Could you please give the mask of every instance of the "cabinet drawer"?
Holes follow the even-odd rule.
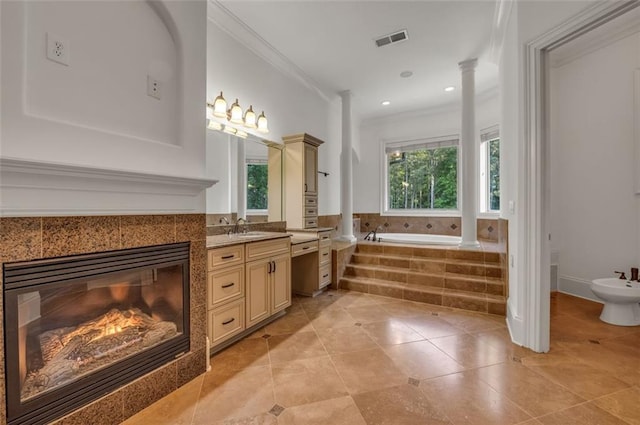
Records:
[[[290,253],[290,237],[285,237],[272,240],[270,240],[246,243],[246,255],[247,261],[250,261],[266,257],[283,253]]]
[[[310,207],[317,207],[317,197],[315,196],[305,196],[305,208]]]
[[[209,312],[209,324],[211,340],[211,345],[217,344],[241,332],[245,329],[244,323],[244,297],[237,300],[217,308]]]
[[[316,228],[317,226],[317,218],[313,217],[315,218],[305,218],[304,223],[304,228]]]
[[[305,207],[304,210],[304,216],[307,217],[317,217],[317,208],[315,207]]]
[[[244,244],[239,244],[230,246],[212,249],[208,250],[208,270],[213,270],[229,266],[241,264],[244,262]]]
[[[226,268],[219,271],[209,272],[208,274],[209,308],[212,308],[223,303],[244,295],[244,265],[240,265]]]
[[[320,246],[331,246],[331,230],[327,231],[318,232],[319,242],[320,240]]]
[[[320,267],[319,272],[319,287],[322,288],[330,284],[331,282],[331,265],[330,263]]]
[[[319,259],[320,265],[329,264],[331,263],[331,247],[329,244],[328,246],[324,246],[319,248]]]
[[[291,246],[291,255],[292,257],[318,251],[318,243],[319,242],[315,241],[308,242],[297,244]]]

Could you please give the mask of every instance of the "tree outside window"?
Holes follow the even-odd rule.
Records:
[[[265,162],[257,161],[253,161],[247,164],[247,210],[267,210],[268,206],[268,164]]]
[[[500,144],[500,140],[496,138],[487,142],[488,156],[488,164],[489,174],[488,179],[489,209],[492,211],[500,211],[500,149],[499,151]]]
[[[387,209],[392,210],[407,210],[414,209],[418,210],[431,209],[451,210],[457,208],[458,184],[458,150],[457,145],[452,145],[452,140],[447,143],[432,143],[401,146],[395,151],[390,147],[386,148],[388,195],[388,202]]]

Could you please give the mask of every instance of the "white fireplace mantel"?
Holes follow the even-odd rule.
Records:
[[[143,173],[132,171],[99,168],[57,163],[35,161],[13,158],[0,158],[0,215],[5,217],[130,214],[194,213],[203,213],[205,209],[205,189],[215,184],[218,180]]]

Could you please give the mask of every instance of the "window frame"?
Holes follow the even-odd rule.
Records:
[[[489,149],[490,143],[497,140],[500,144],[500,137],[498,125],[494,125],[480,131],[479,167],[479,185],[478,189],[479,197],[479,204],[478,217],[485,217],[492,218],[499,217],[500,209],[494,210],[490,209],[491,202],[490,195],[491,176],[490,173],[490,160]]]
[[[380,216],[411,216],[452,217],[457,217],[461,216],[460,204],[462,187],[460,176],[461,158],[460,139],[458,134],[435,137],[412,139],[382,140],[380,146],[381,170],[382,168],[380,186],[382,195],[380,201]],[[408,209],[393,209],[389,208],[389,173],[387,155],[390,150],[410,151],[410,148],[419,145],[434,145],[434,148],[456,146],[456,187],[457,193],[455,209],[434,209],[426,208],[416,209],[412,208]]]

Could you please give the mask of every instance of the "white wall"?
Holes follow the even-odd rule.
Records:
[[[630,267],[638,267],[639,254],[637,233],[639,224],[634,185],[634,175],[640,165],[636,163],[634,135],[634,70],[640,66],[640,34],[634,34],[557,68],[552,68],[550,73],[551,127],[551,202],[552,248],[559,251],[559,290],[581,296],[595,298],[587,285],[595,278],[614,276],[613,270],[629,271]]]
[[[383,164],[381,142],[391,140],[409,140],[459,134],[461,123],[461,113],[458,106],[434,111],[397,115],[387,118],[364,122],[360,128],[360,151],[358,160],[354,165],[354,213],[380,213],[382,189],[381,176],[383,172]],[[476,123],[479,144],[480,129],[499,123],[499,97],[495,94],[490,97],[476,103]]]
[[[202,1],[170,2],[66,2],[62,1],[34,2],[1,2],[2,102],[1,153],[1,158],[58,164],[99,170],[114,170],[202,180],[205,176],[204,147],[205,57],[206,3]],[[21,213],[97,214],[121,212],[204,211],[204,193],[191,195],[183,201],[169,193],[155,194],[147,209],[142,205],[128,210],[126,196],[120,200],[116,195],[102,196],[100,178],[96,177],[95,185],[65,195],[65,205],[58,205],[55,196],[34,204],[33,209]],[[46,35],[49,31],[69,40],[70,66],[61,65],[46,59]],[[162,99],[147,96],[147,74],[159,80],[162,86]],[[36,192],[24,191],[25,204],[42,194],[51,182],[44,182]],[[12,189],[2,188],[3,200],[21,199]],[[21,209],[13,205],[6,208],[3,202],[2,213],[13,214]]]
[[[266,138],[278,143],[282,143],[282,136],[300,133],[308,133],[326,142],[319,149],[319,169],[330,173],[329,177],[319,176],[319,215],[339,214],[340,191],[331,188],[339,188],[340,175],[339,171],[340,133],[340,116],[339,101],[328,101],[321,97],[314,91],[275,68],[232,37],[214,22],[210,20],[207,27],[207,101],[212,102],[221,90],[229,104],[238,98],[243,109],[249,108],[250,103],[257,114],[264,110],[269,122],[270,132]],[[209,170],[210,174],[223,179],[223,173]]]

